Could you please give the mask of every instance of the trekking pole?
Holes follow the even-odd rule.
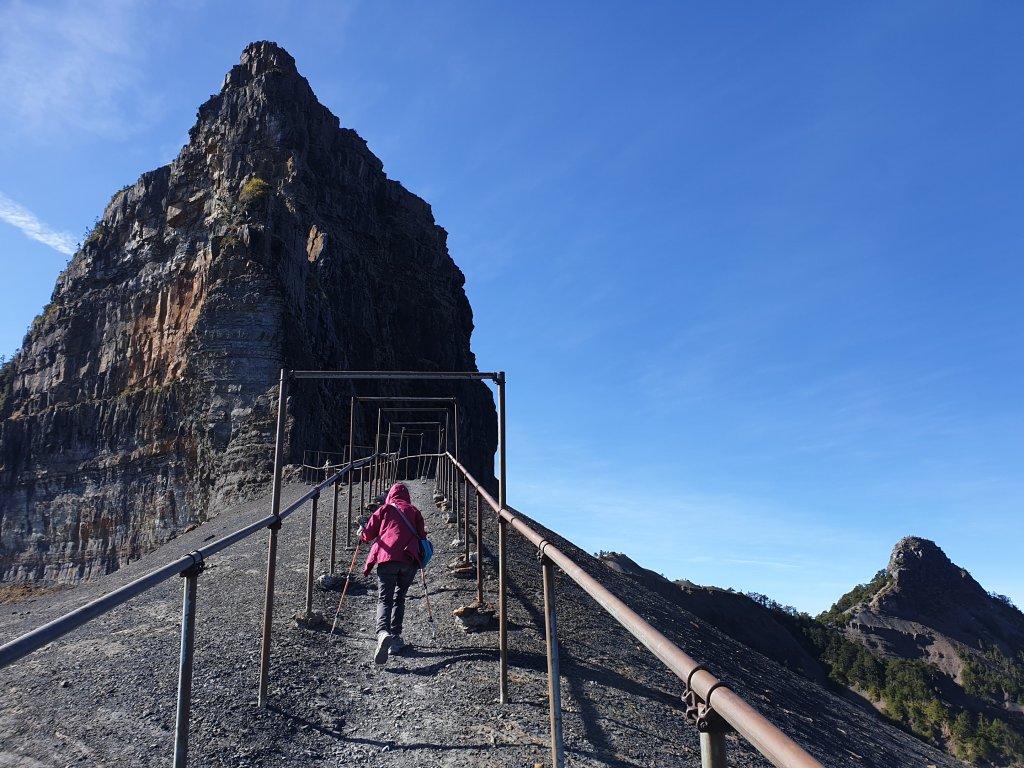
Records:
[[[426,580],[425,573],[425,569],[420,568],[420,570],[426,605],[428,616],[428,622],[432,635],[432,643],[436,645],[436,634],[437,632],[430,604]]]
[[[331,633],[333,636],[336,626],[337,620],[349,586],[351,576],[358,556],[360,541],[357,540],[356,546],[350,566],[345,581],[332,626]]]

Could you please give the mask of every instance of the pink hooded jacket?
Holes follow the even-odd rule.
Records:
[[[364,542],[373,542],[363,570],[364,575],[368,575],[375,564],[392,561],[414,563],[418,562],[419,539],[426,538],[426,530],[422,514],[411,502],[409,492],[404,484],[397,483],[392,486],[383,505],[374,512],[365,527],[360,540]],[[396,508],[401,511],[412,526],[416,528],[416,533],[403,521]]]

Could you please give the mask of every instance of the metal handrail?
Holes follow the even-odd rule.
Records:
[[[0,669],[70,632],[168,579],[257,532],[288,517],[325,488],[341,479],[349,471],[366,465],[373,456],[351,463],[331,477],[310,490],[278,515],[272,514],[150,572],[107,594],[67,614],[0,646]]]
[[[822,768],[820,763],[715,676],[679,648],[554,545],[538,533],[506,506],[502,507],[450,452],[446,457],[498,516],[536,546],[540,557],[555,564],[620,624],[643,644],[699,698],[705,725],[711,723],[708,713],[712,711],[720,716],[778,768]],[[504,593],[499,608],[500,619],[504,623]],[[552,722],[554,727],[556,715],[552,701]],[[721,765],[724,765],[724,739],[720,745],[723,752]],[[546,599],[551,586],[546,584]],[[559,745],[554,747],[556,754],[561,750]],[[557,670],[557,650],[554,661]]]

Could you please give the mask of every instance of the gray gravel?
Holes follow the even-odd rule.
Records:
[[[200,579],[190,762],[193,766],[550,766],[547,694],[540,570],[532,545],[510,532],[510,704],[497,704],[497,629],[465,633],[454,622],[451,611],[475,601],[475,582],[454,577],[447,567],[461,551],[451,546],[456,533],[430,499],[433,483],[409,482],[414,502],[423,510],[436,551],[427,575],[438,637],[431,638],[421,586],[410,591],[405,636],[412,647],[382,668],[372,664],[375,577],[358,577],[345,600],[336,634],[328,633],[339,593],[315,590],[313,607],[329,619],[325,627],[299,628],[292,616],[304,607],[310,505],[287,520],[280,537],[269,708],[260,710],[256,702],[267,536],[259,533],[211,559]],[[172,753],[183,581],[176,578],[0,672],[0,768],[84,765],[168,765]],[[681,684],[561,574],[557,577],[566,758],[570,766],[699,766],[698,734],[682,721]],[[637,592],[626,576],[610,571],[551,532],[544,533],[699,661],[704,663],[828,765],[959,765],[727,638],[658,594]],[[268,514],[268,501],[238,506],[101,581],[0,608],[0,639],[4,642],[197,547]],[[485,524],[486,601],[496,602],[494,523]],[[321,505],[316,573],[329,570],[330,502]],[[769,765],[734,735],[728,736],[731,766]],[[336,571],[347,570],[352,554],[340,545]],[[300,497],[305,486],[287,486],[285,501]],[[342,495],[339,518],[344,522],[346,502]]]

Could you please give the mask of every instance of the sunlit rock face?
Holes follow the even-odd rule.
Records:
[[[57,282],[51,302],[29,330],[22,349],[0,373],[0,579],[73,582],[107,572],[174,536],[179,529],[209,517],[231,499],[265,489],[271,479],[279,370],[476,371],[470,340],[473,323],[462,274],[447,252],[445,231],[435,223],[429,205],[388,177],[363,140],[320,104],[288,53],[271,42],[249,45],[218,93],[201,106],[187,145],[171,164],[146,174],[113,196],[97,225]],[[287,454],[298,462],[304,449],[339,450],[348,442],[349,395],[457,396],[463,458],[482,481],[492,478],[496,433],[493,399],[485,383],[292,382],[288,407]],[[377,410],[357,409],[357,444],[373,443]]]
[[[984,658],[983,649],[994,648],[1012,659],[1024,645],[1024,617],[1019,610],[991,595],[963,568],[954,564],[933,541],[909,535],[900,540],[893,549],[883,580],[877,590],[847,612],[848,621],[843,630],[847,637],[864,644],[882,657],[921,659],[929,662],[953,680],[960,680],[967,656]]]

